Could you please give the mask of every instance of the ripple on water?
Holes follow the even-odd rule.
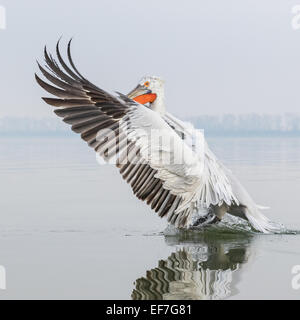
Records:
[[[244,220],[228,215],[227,217],[223,219],[220,223],[192,229],[188,230],[182,230],[178,229],[173,226],[169,225],[164,231],[164,236],[176,236],[191,237],[195,237],[203,235],[228,236],[240,236],[263,235],[269,235],[258,231],[254,230],[250,223]],[[296,230],[288,229],[284,226],[277,223],[273,223],[274,227],[276,227],[276,231],[269,234],[290,235],[296,235],[300,234],[300,230]]]

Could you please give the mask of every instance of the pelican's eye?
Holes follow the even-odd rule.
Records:
[[[146,81],[144,84],[145,87],[149,87],[150,83],[149,81]]]

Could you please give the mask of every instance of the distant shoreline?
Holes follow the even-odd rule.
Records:
[[[212,115],[204,115],[191,117],[182,120],[191,122],[198,129],[203,129],[206,137],[300,137],[300,114],[295,114],[289,113],[269,115],[259,114],[251,113],[253,114],[244,114],[236,115],[232,114]],[[38,119],[27,117],[15,117],[4,117],[0,118],[0,137],[72,137],[78,135],[72,132],[67,124],[52,117]]]
[[[205,136],[209,138],[221,138],[219,137],[226,138],[253,138],[257,137],[266,138],[300,138],[300,132],[262,132],[264,133],[256,132],[209,132],[205,131]],[[0,132],[0,139],[3,138],[57,138],[75,138],[79,136],[78,134],[71,131],[65,132],[40,132],[35,133],[21,132],[12,133],[4,132],[6,133]]]

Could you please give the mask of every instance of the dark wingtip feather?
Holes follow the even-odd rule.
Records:
[[[75,99],[79,98],[81,99],[85,97],[79,92],[79,93],[74,90],[63,90],[44,81],[37,76],[37,74],[35,74],[35,78],[38,84],[49,93],[61,98],[66,99]],[[62,86],[60,81],[53,84],[55,84],[59,86]]]
[[[50,67],[51,61],[51,60],[48,53],[46,45],[45,44],[44,51],[44,57],[45,61],[48,66],[49,67]]]
[[[76,80],[81,80],[68,66],[65,62],[62,57],[59,49],[60,39],[59,39],[56,46],[56,52],[58,59],[60,63],[64,69],[70,76]]]
[[[59,47],[60,42],[61,38],[59,38],[56,44],[56,53],[59,59],[61,58]]]
[[[62,36],[60,36],[56,44],[56,49],[59,53],[59,45],[62,38]]]
[[[84,80],[86,80],[78,70],[75,65],[72,58],[71,51],[71,46],[73,38],[73,37],[69,40],[67,50],[68,58],[69,62],[73,69],[79,77],[80,77]]]
[[[48,56],[47,47],[45,44],[44,49],[44,55],[45,57]]]
[[[36,72],[35,74],[35,78],[37,82],[41,87],[45,89],[43,85],[44,83],[44,82],[37,74]]]
[[[33,74],[35,75],[35,79],[36,81],[42,88],[46,90],[44,84],[45,82],[36,74],[38,73]]]
[[[42,100],[48,104],[53,106],[53,102],[51,98],[43,97],[42,96]]]
[[[37,73],[34,73],[36,81],[39,82],[39,80],[42,80],[38,77]]]

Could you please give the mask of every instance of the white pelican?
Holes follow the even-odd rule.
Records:
[[[166,217],[169,223],[178,228],[190,228],[220,221],[226,212],[247,220],[256,230],[266,233],[273,232],[276,228],[273,223],[262,214],[256,204],[230,171],[223,166],[209,148],[204,140],[200,149],[194,148],[195,142],[201,138],[201,132],[193,128],[192,125],[179,120],[166,111],[164,100],[164,83],[159,77],[144,77],[139,83],[136,88],[127,95],[118,94],[113,95],[94,85],[79,73],[72,60],[70,52],[70,40],[67,52],[70,66],[65,63],[60,53],[58,40],[56,51],[58,62],[48,53],[46,47],[44,51],[46,67],[38,66],[44,76],[52,85],[42,80],[36,74],[36,79],[40,86],[58,98],[42,98],[45,102],[55,107],[54,112],[67,123],[72,125],[72,130],[81,134],[81,138],[100,155],[107,161],[114,157],[121,174],[126,181],[131,185],[133,192],[138,198],[145,201],[157,212],[160,217]],[[160,132],[161,139],[155,142],[150,136],[152,131]],[[173,143],[164,144],[165,138]],[[179,156],[181,161],[174,162]],[[114,134],[105,134],[110,131]]]

